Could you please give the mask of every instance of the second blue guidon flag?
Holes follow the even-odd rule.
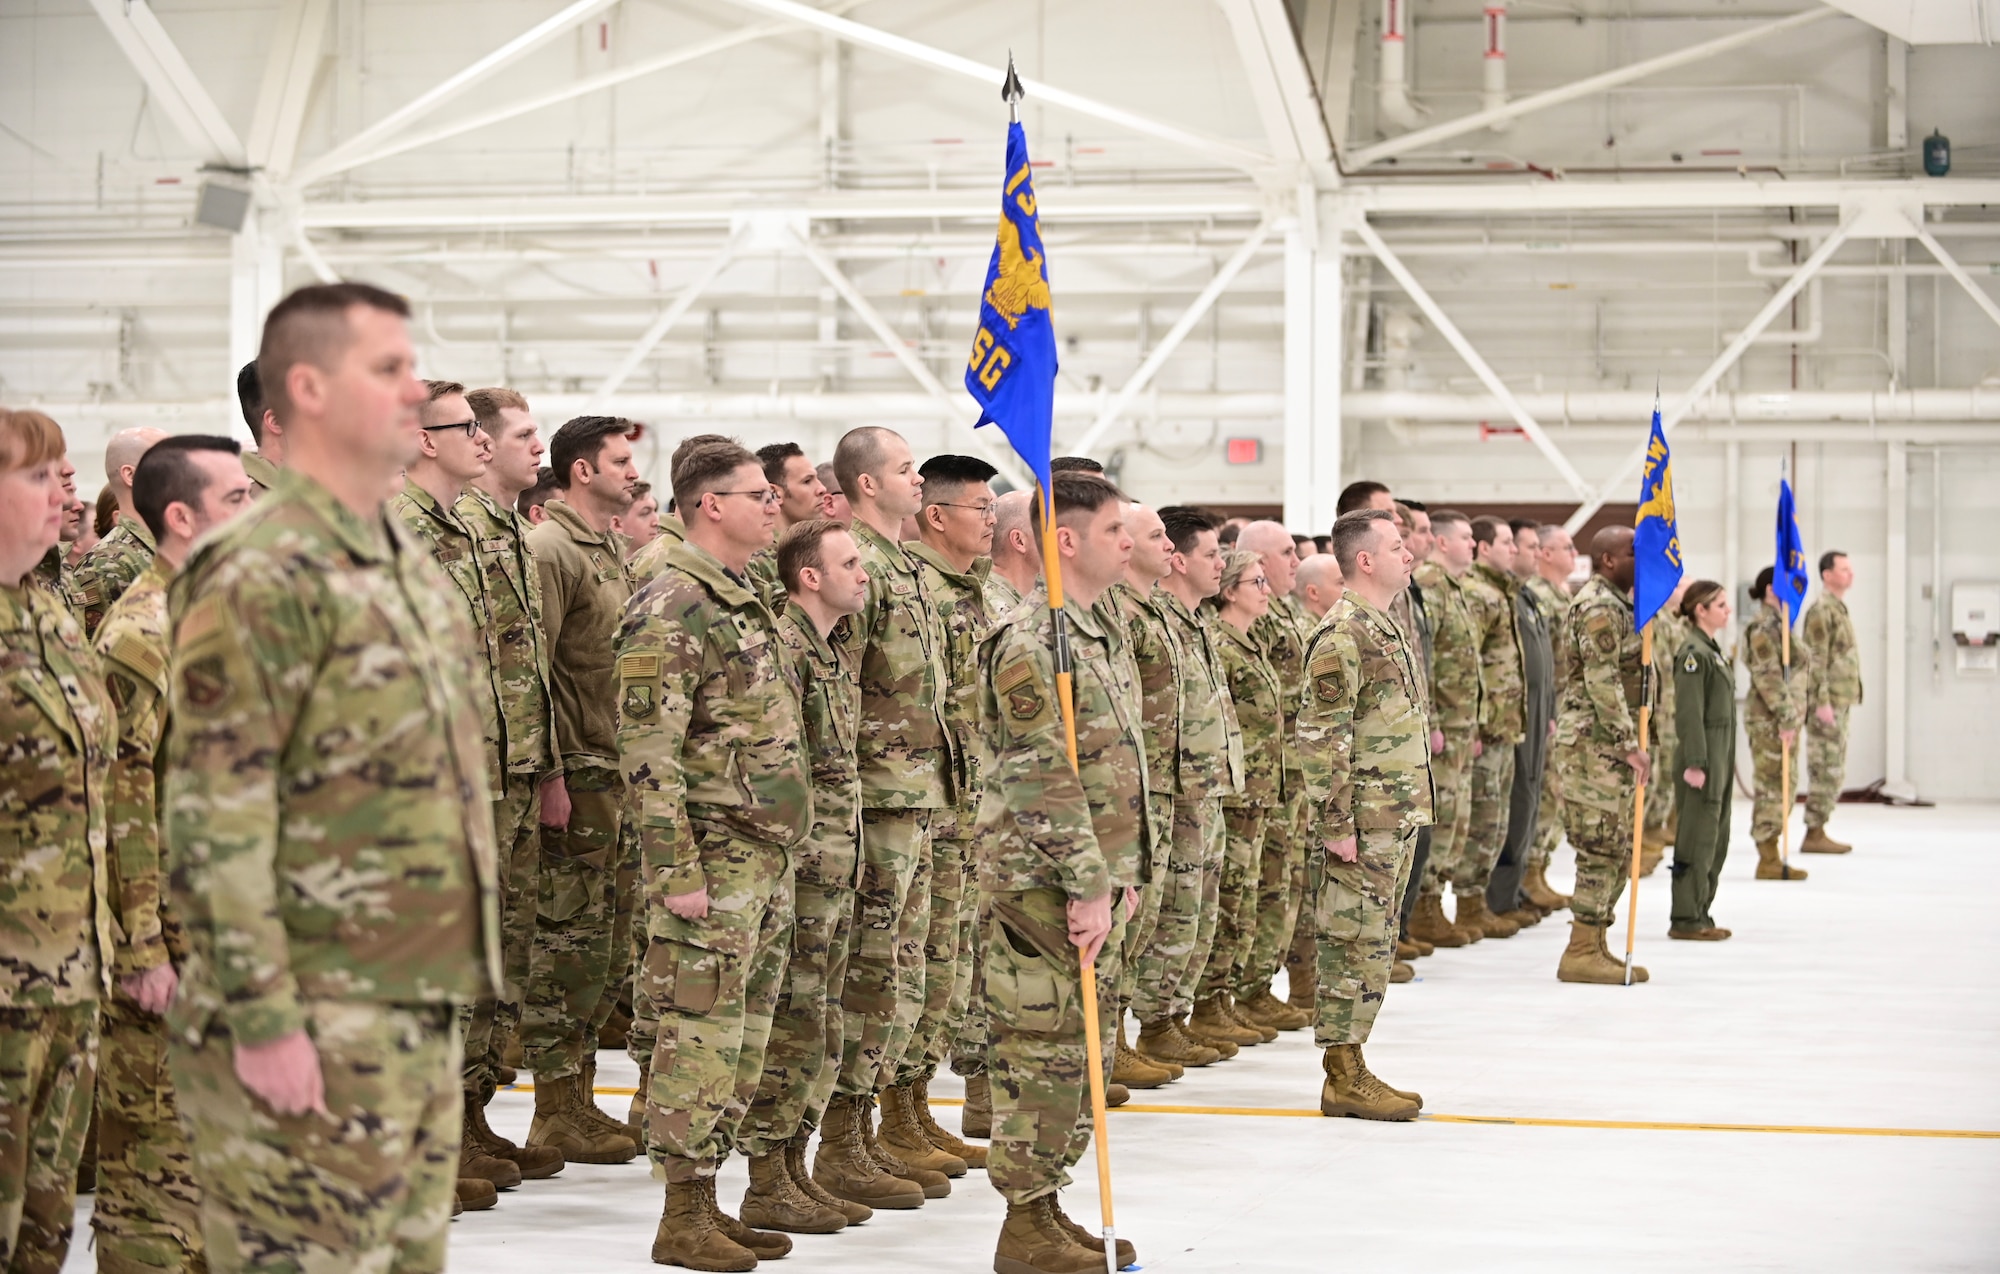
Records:
[[[1774,569],[1770,591],[1784,603],[1788,624],[1796,624],[1806,594],[1808,583],[1804,548],[1796,519],[1794,497],[1787,477],[1782,477],[1777,509]]]
[[[1003,193],[997,241],[986,275],[976,331],[964,383],[982,411],[977,425],[997,425],[1042,486],[1045,497],[1050,490],[1054,380],[1059,366],[1050,311],[1051,297],[1024,132],[1018,121],[1009,125]]]
[[[1657,402],[1654,409],[1634,527],[1634,626],[1641,631],[1670,597],[1683,577],[1684,565],[1679,540],[1672,483],[1671,458]]]

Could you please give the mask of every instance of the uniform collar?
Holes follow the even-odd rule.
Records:
[[[850,529],[859,544],[872,547],[888,556],[898,570],[909,572],[914,569],[906,546],[889,539],[857,515],[850,521]]]
[[[1472,570],[1480,579],[1511,597],[1519,591],[1522,581],[1517,577],[1499,570],[1485,563],[1475,563]]]
[[[732,573],[712,554],[691,542],[682,539],[667,552],[666,564],[684,572],[708,588],[721,602],[732,607],[741,607],[758,604],[760,600],[744,581]]]
[[[784,608],[785,615],[790,617],[811,648],[813,654],[821,663],[831,663],[836,659],[833,643],[847,619],[846,615],[839,618],[828,635],[822,636],[808,613],[795,601],[787,601]]]
[[[900,546],[912,556],[930,564],[953,583],[965,587],[977,588],[983,584],[992,571],[991,557],[976,558],[969,570],[961,572],[956,568],[939,552],[921,540],[906,542]]]
[[[392,552],[391,534],[379,508],[372,523],[364,520],[320,483],[294,469],[285,468],[278,471],[276,484],[272,489],[274,496],[288,497],[317,517],[351,555],[361,562],[376,563],[388,560]]]
[[[457,521],[448,508],[431,493],[406,475],[403,494],[436,520],[455,526]]]
[[[157,553],[157,546],[155,537],[142,521],[128,515],[120,514],[117,520],[117,526],[125,528],[150,550]]]
[[[593,529],[574,508],[559,498],[551,498],[543,505],[548,519],[560,525],[577,543],[609,549],[617,553],[609,530],[601,532]]]

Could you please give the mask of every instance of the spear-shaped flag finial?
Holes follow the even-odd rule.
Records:
[[[1006,75],[1002,86],[1001,97],[1010,106],[1010,120],[1018,122],[1018,104],[1025,95],[1025,91],[1016,73],[1013,56],[1009,50]]]

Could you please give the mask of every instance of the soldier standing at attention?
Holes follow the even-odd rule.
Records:
[[[1515,750],[1525,735],[1526,666],[1515,601],[1521,584],[1513,575],[1515,548],[1511,529],[1502,518],[1482,517],[1471,520],[1475,557],[1464,591],[1478,632],[1482,696],[1478,741],[1474,753],[1470,817],[1463,847],[1454,864],[1452,882],[1457,901],[1454,927],[1477,930],[1485,937],[1506,938],[1518,933],[1520,925],[1493,913],[1487,906],[1486,892],[1506,838],[1515,764]]]
[[[247,429],[257,450],[244,453],[242,457],[245,469],[253,484],[253,498],[259,498],[275,484],[277,471],[284,463],[283,432],[266,402],[258,372],[258,363],[254,359],[241,368],[236,379],[239,407]]]
[[[472,536],[476,561],[483,576],[503,745],[500,782],[494,789],[493,813],[502,879],[502,940],[504,984],[497,997],[489,1081],[478,1094],[468,1093],[465,1139],[488,1155],[514,1163],[526,1180],[552,1177],[564,1164],[561,1150],[553,1146],[518,1146],[492,1131],[484,1115],[498,1082],[510,1082],[520,1059],[520,1024],[534,938],[541,869],[540,786],[556,772],[549,656],[544,639],[540,577],[526,541],[531,525],[514,511],[520,493],[534,485],[544,450],[525,398],[506,388],[470,391],[465,400],[488,438],[486,471],[470,479],[452,509]]]
[[[1308,692],[1300,717],[1300,747],[1305,764],[1313,855],[1310,893],[1320,941],[1315,1043],[1324,1050],[1321,1114],[1398,1121],[1412,1120],[1423,1106],[1420,1095],[1388,1087],[1370,1072],[1362,1052],[1385,997],[1393,962],[1398,901],[1407,882],[1417,830],[1432,810],[1428,719],[1423,709],[1414,652],[1388,608],[1407,583],[1414,563],[1388,511],[1364,508],[1336,520],[1332,542],[1348,588],[1315,634],[1307,655]]]
[[[1061,555],[1073,662],[1077,769],[1070,766],[1051,653],[1054,621],[1047,607],[1017,609],[982,646],[981,720],[994,761],[980,816],[979,883],[988,898],[985,977],[995,1133],[988,1164],[989,1179],[1009,1204],[996,1250],[995,1269],[1011,1274],[1079,1274],[1105,1267],[1104,1244],[1065,1215],[1056,1196],[1089,1144],[1091,1125],[1079,965],[1093,962],[1100,1005],[1116,1005],[1121,932],[1131,906],[1126,887],[1137,885],[1147,819],[1139,694],[1093,607],[1100,595],[1124,574],[1132,547],[1118,490],[1098,475],[1064,471],[1052,480],[1056,550]],[[1107,1012],[1098,1021],[1106,1060],[1113,1054],[1114,1025]],[[1131,1246],[1120,1239],[1114,1258],[1121,1269],[1137,1259]]]
[[[995,522],[991,553],[993,566],[986,579],[987,613],[995,623],[1040,587],[1041,562],[1033,524],[1033,492],[1015,491],[999,496],[994,505]]]
[[[1786,863],[1779,844],[1783,826],[1791,818],[1799,760],[1798,733],[1807,713],[1808,691],[1812,681],[1811,649],[1801,641],[1791,642],[1791,666],[1784,664],[1784,629],[1787,622],[1784,604],[1771,589],[1774,570],[1767,566],[1757,574],[1750,593],[1758,612],[1747,622],[1742,639],[1743,661],[1749,674],[1749,691],[1744,714],[1745,731],[1752,753],[1754,790],[1751,833],[1759,856],[1756,879],[1805,880],[1809,873]],[[1785,748],[1790,747],[1791,772],[1785,772]]]
[[[1807,686],[1809,713],[1806,719],[1809,786],[1806,814],[1806,835],[1800,846],[1802,852],[1836,854],[1851,852],[1852,846],[1829,837],[1824,830],[1839,797],[1845,772],[1849,711],[1863,702],[1863,689],[1854,628],[1844,599],[1853,582],[1853,569],[1846,553],[1830,550],[1818,559],[1822,593],[1805,612],[1800,635],[1812,658],[1812,673]]]
[[[1444,735],[1437,727],[1435,710],[1431,696],[1434,639],[1427,598],[1414,577],[1392,603],[1390,613],[1410,641],[1421,684],[1421,706],[1430,725],[1428,745],[1433,756],[1444,747]],[[1405,962],[1434,954],[1435,946],[1412,935],[1409,929],[1421,883],[1427,876],[1433,826],[1426,825],[1418,829],[1406,886],[1399,902],[1399,929],[1396,954],[1399,966],[1392,966],[1391,982],[1414,981],[1414,969]],[[1405,501],[1395,501],[1389,507],[1405,546],[1416,563],[1426,562],[1435,546],[1428,511]],[[1316,956],[1309,979],[1316,979]],[[1305,1000],[1308,1008],[1316,1002],[1316,995]],[[1291,1002],[1300,1003],[1300,996],[1294,995]],[[1300,975],[1294,972],[1295,986]]]
[[[11,828],[0,870],[0,1137],[0,1268],[25,1274],[55,1274],[64,1264],[73,1231],[77,1173],[91,1112],[98,1041],[100,996],[109,993],[116,948],[108,894],[105,789],[116,723],[97,659],[58,593],[34,574],[37,564],[59,543],[69,498],[63,483],[65,439],[55,422],[40,412],[0,409],[0,812]]]
[[[1571,936],[1558,964],[1557,979],[1568,982],[1623,984],[1624,968],[1607,948],[1605,935],[1623,891],[1632,855],[1635,787],[1651,775],[1650,757],[1640,746],[1636,721],[1642,698],[1641,639],[1634,626],[1631,589],[1635,574],[1632,529],[1614,526],[1598,531],[1592,542],[1593,575],[1578,592],[1564,620],[1557,659],[1567,670],[1559,700],[1553,762],[1561,767],[1564,826],[1578,859]],[[1646,969],[1633,966],[1633,981],[1647,981]]]
[[[623,1163],[640,1151],[628,1128],[600,1112],[593,1097],[599,1007],[630,961],[629,940],[618,943],[617,910],[632,903],[617,897],[618,877],[627,860],[623,833],[626,798],[616,739],[618,700],[612,643],[634,584],[608,529],[612,517],[628,508],[638,477],[630,441],[636,427],[620,417],[575,417],[557,430],[548,449],[558,494],[543,506],[547,517],[526,536],[540,579],[544,641],[549,652],[559,770],[541,785],[542,867],[537,923],[522,1022],[523,1060],[535,1076],[536,1113],[527,1144],[559,1148],[570,1162]]]
[[[83,608],[86,634],[93,638],[107,610],[146,568],[156,551],[153,535],[134,511],[132,489],[136,465],[151,447],[168,436],[163,429],[140,427],[120,431],[107,442],[105,458],[107,486],[117,501],[117,522],[83,557],[75,569],[72,586]]]
[[[274,307],[265,324],[258,366],[272,409],[287,430],[288,463],[267,498],[191,554],[169,593],[173,629],[165,816],[173,908],[187,931],[189,954],[170,1015],[170,1064],[203,1195],[203,1234],[211,1268],[443,1269],[462,1114],[456,1008],[490,996],[500,980],[496,868],[478,704],[475,643],[443,573],[383,508],[395,476],[418,455],[418,408],[425,400],[401,298],[362,283],[302,287]]]
[[[1566,675],[1562,659],[1561,635],[1570,600],[1567,582],[1577,563],[1573,539],[1560,525],[1546,524],[1536,529],[1538,544],[1534,574],[1524,586],[1541,609],[1550,633],[1552,689],[1558,701]],[[1541,791],[1531,849],[1522,885],[1523,895],[1532,905],[1549,913],[1569,907],[1569,897],[1554,892],[1546,880],[1546,867],[1562,839],[1559,774],[1552,751],[1545,757]]]
[[[1475,541],[1468,517],[1456,510],[1440,510],[1430,516],[1434,548],[1429,560],[1417,567],[1413,580],[1421,588],[1433,635],[1430,686],[1435,807],[1431,850],[1424,876],[1411,886],[1419,893],[1409,924],[1411,938],[1440,947],[1459,947],[1482,940],[1485,928],[1458,924],[1444,915],[1441,894],[1455,878],[1469,838],[1475,762],[1483,750],[1479,735],[1485,712],[1480,628],[1471,607],[1469,573],[1474,563]]]
[[[118,744],[109,779],[108,895],[121,940],[111,961],[118,988],[104,1004],[98,1073],[100,1161],[93,1224],[99,1270],[107,1274],[138,1274],[147,1269],[203,1268],[199,1194],[167,1067],[167,1030],[162,1016],[171,1001],[188,948],[178,921],[165,907],[159,816],[161,766],[156,762],[164,735],[169,651],[167,585],[198,537],[249,507],[251,484],[240,463],[240,444],[226,438],[184,435],[162,440],[135,467],[131,500],[157,550],[146,569],[107,612],[95,641],[118,714]]]
[[[833,464],[853,514],[852,532],[871,580],[867,604],[854,623],[861,656],[862,713],[857,751],[862,807],[862,859],[855,941],[842,1002],[849,1016],[841,1079],[829,1111],[814,1170],[824,1185],[860,1169],[842,1161],[848,1147],[859,1144],[884,1157],[895,1174],[918,1182],[931,1199],[949,1195],[948,1176],[965,1175],[966,1161],[938,1150],[893,1149],[877,1144],[871,1125],[875,1096],[895,1080],[925,1004],[924,940],[929,928],[933,823],[953,807],[958,761],[943,709],[949,689],[944,634],[915,558],[897,542],[901,525],[922,507],[924,482],[905,439],[889,429],[865,427],[849,431],[837,445]],[[858,1142],[847,1134],[849,1120],[861,1124]]]
[[[1727,940],[1732,932],[1715,926],[1711,910],[1728,845],[1733,788],[1736,727],[1734,670],[1717,641],[1731,618],[1731,606],[1723,585],[1703,579],[1686,587],[1679,609],[1696,633],[1683,643],[1673,665],[1679,721],[1676,773],[1680,819],[1672,868],[1673,896],[1669,938],[1705,941]]]
[[[714,1176],[737,1143],[738,1130],[764,1073],[765,1051],[791,945],[793,874],[788,851],[809,830],[812,804],[797,683],[771,614],[744,574],[751,555],[770,543],[778,500],[753,453],[720,438],[677,451],[671,477],[687,539],[669,552],[663,570],[632,599],[617,635],[618,744],[626,782],[636,794],[647,942],[636,985],[658,1016],[643,1127],[649,1156],[666,1185],[665,1209],[651,1250],[654,1262],[713,1270],[747,1270],[792,1248],[784,1235],[757,1231],[719,1210]]]

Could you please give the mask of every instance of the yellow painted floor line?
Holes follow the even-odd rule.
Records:
[[[1747,1124],[1711,1122],[1678,1122],[1572,1119],[1435,1114],[1420,1115],[1418,1122],[1535,1127],[1654,1131],[1705,1131],[1797,1135],[2000,1140],[2000,1130],[1929,1129]],[[1117,1112],[1248,1117],[1322,1118],[1317,1109],[1142,1104],[1128,1103]],[[600,1086],[594,1090],[598,1095],[630,1097],[637,1091],[632,1087]],[[962,1106],[961,1099],[932,1097],[933,1106]],[[533,1092],[532,1084],[505,1085],[505,1091]]]

